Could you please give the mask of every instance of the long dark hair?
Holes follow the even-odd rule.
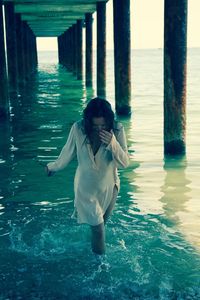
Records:
[[[85,132],[88,137],[90,137],[92,130],[92,124],[93,126],[92,119],[94,118],[103,117],[105,120],[107,128],[109,131],[114,128],[114,113],[112,110],[110,103],[106,100],[102,98],[97,97],[90,100],[83,112],[83,127]]]

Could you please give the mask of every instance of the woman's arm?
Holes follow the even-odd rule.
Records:
[[[116,163],[117,167],[124,168],[126,168],[129,164],[129,157],[127,147],[126,138],[123,126],[121,124],[121,127],[120,127],[117,135],[115,136],[116,135],[112,132],[108,132],[104,130],[100,133],[100,137],[102,141],[103,142],[107,145],[106,148],[108,150],[112,152],[113,159]]]
[[[112,153],[114,161],[116,162],[117,167],[121,168],[125,168],[128,167],[129,163],[129,158],[126,140],[126,138],[123,126],[122,126],[119,131],[119,132],[115,138],[115,135],[113,134],[110,144],[107,147]]]
[[[66,143],[63,148],[60,154],[57,159],[53,162],[48,163],[46,167],[46,171],[48,176],[50,176],[54,173],[61,170],[65,168],[71,160],[75,157],[76,153],[75,133],[75,124],[74,124],[71,129]]]

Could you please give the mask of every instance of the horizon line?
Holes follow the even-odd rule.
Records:
[[[131,48],[131,50],[152,50],[150,49],[158,50],[162,50],[165,48],[161,47],[151,47],[149,48]],[[58,51],[55,49],[38,49],[38,52],[52,51],[53,52]],[[200,46],[191,46],[189,47],[186,48],[188,49],[200,48]],[[114,48],[107,48],[107,50],[114,50]],[[97,48],[93,49],[93,50],[97,50],[95,49]]]

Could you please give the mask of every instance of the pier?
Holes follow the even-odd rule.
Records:
[[[84,76],[86,86],[91,87],[94,71],[92,67],[93,55],[93,13],[97,11],[97,69],[96,95],[102,97],[106,97],[106,5],[108,1],[98,0],[70,0],[66,1],[38,0],[19,0],[11,1],[5,0],[0,2],[0,48],[1,52],[0,59],[0,120],[6,120],[9,115],[9,97],[10,93],[18,95],[20,88],[24,87],[37,67],[37,37],[57,37],[59,62],[72,72],[81,81]],[[186,80],[187,58],[187,0],[165,0],[164,13],[164,35],[163,40],[164,48],[164,151],[166,155],[174,155],[185,154],[186,144],[185,138],[186,118]],[[134,109],[134,98],[131,105],[131,78],[130,69],[131,65],[130,42],[130,31],[135,29],[130,27],[130,0],[113,0],[113,21],[115,92],[115,107],[117,115],[129,116]],[[85,72],[83,75],[83,38],[85,38]],[[83,37],[83,28],[84,27],[87,34]],[[2,38],[5,33],[6,39]]]

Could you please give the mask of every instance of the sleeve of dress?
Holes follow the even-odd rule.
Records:
[[[61,151],[61,152],[57,159],[53,162],[48,163],[47,166],[50,172],[55,172],[59,171],[65,168],[71,160],[75,157],[76,153],[75,133],[75,124],[74,124],[71,129],[66,143]]]
[[[110,143],[106,148],[106,149],[111,151],[112,153],[113,159],[118,167],[121,168],[126,168],[129,164],[129,158],[126,140],[126,138],[123,126],[120,129],[118,134],[117,135],[117,139],[113,133],[113,135]]]

